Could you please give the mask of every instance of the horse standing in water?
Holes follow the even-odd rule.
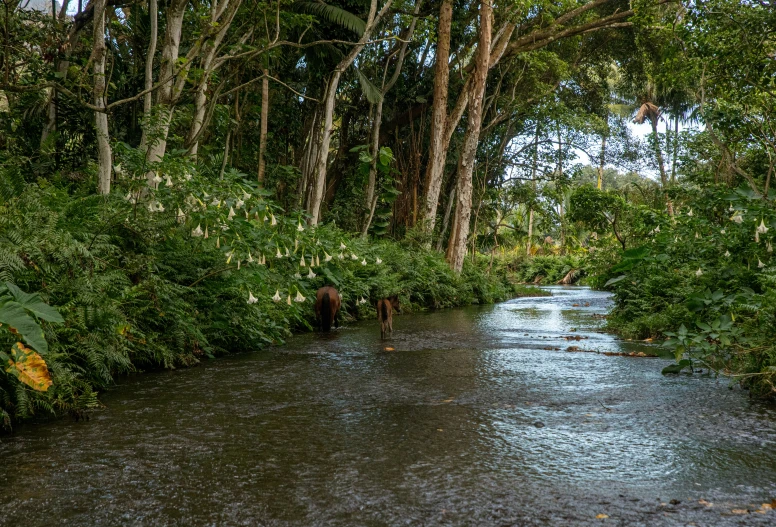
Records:
[[[398,296],[394,295],[393,296],[379,300],[377,304],[378,319],[381,325],[381,338],[385,338],[386,333],[389,332],[392,336],[392,312],[394,308],[399,312],[400,306]]]
[[[337,329],[339,326],[338,314],[341,306],[341,298],[337,290],[331,286],[325,286],[317,290],[315,307],[316,319],[319,324],[321,331],[330,331],[332,324]]]

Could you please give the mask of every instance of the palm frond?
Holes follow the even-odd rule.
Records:
[[[321,18],[331,23],[344,27],[360,36],[364,33],[366,26],[365,22],[356,15],[341,8],[320,2],[304,1],[298,1],[293,6],[294,10],[301,13],[311,14]]]
[[[382,93],[380,89],[370,81],[360,69],[355,68],[362,91],[370,103],[377,104],[382,98]]]

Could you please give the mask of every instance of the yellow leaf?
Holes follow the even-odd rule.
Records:
[[[732,509],[731,513],[732,512],[734,514],[747,514],[750,512],[746,509]]]
[[[596,517],[596,519],[605,519],[609,518],[609,516],[605,514],[598,514]]]
[[[47,391],[53,383],[46,364],[42,357],[33,350],[24,346],[21,342],[17,342],[12,348],[11,353],[13,360],[9,360],[9,366],[5,371],[13,374],[23,383],[38,391]]]
[[[705,506],[710,507],[714,504],[703,499],[700,499],[698,503]]]

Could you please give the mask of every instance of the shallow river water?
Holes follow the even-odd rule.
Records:
[[[597,351],[645,351],[644,345],[622,341],[596,330],[609,306],[608,294],[581,288],[555,288],[552,297],[518,299],[497,305],[394,317],[394,338],[380,342],[377,321],[349,325],[329,334],[300,335],[279,349],[211,361],[196,368],[146,374],[127,379],[101,399],[106,405],[86,422],[63,421],[20,427],[13,436],[0,437],[0,525],[173,525],[177,526],[266,525],[645,525],[776,525],[776,512],[753,512],[776,497],[776,409],[751,402],[746,393],[705,375],[662,377],[663,360],[566,351],[570,346]]]

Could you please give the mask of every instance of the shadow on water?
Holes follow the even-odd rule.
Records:
[[[597,514],[608,514],[608,522],[626,525],[766,525],[776,521],[776,513],[733,515],[732,509],[754,509],[776,497],[776,411],[750,402],[744,393],[708,376],[662,377],[663,360],[565,351],[572,346],[585,350],[625,352],[649,350],[641,343],[623,342],[602,331],[600,316],[610,307],[609,295],[582,288],[556,288],[552,297],[523,298],[493,306],[396,316],[394,338],[381,342],[377,321],[349,325],[329,334],[299,335],[282,348],[214,361],[197,368],[139,376],[126,381],[104,397],[105,407],[84,424],[65,421],[20,429],[14,436],[0,438],[0,525],[565,525],[600,524]]]

